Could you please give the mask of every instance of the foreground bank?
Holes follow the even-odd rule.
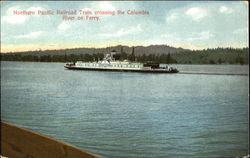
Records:
[[[75,158],[97,158],[98,156],[73,146],[57,140],[52,138],[30,130],[22,128],[6,122],[1,122],[1,155],[13,158],[23,157],[46,158],[51,157],[58,158],[56,157],[65,158],[70,158],[74,157]]]

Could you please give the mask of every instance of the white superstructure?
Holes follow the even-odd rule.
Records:
[[[130,62],[126,60],[122,61],[114,60],[112,52],[111,54],[106,54],[105,58],[101,61],[95,62],[86,62],[78,61],[75,63],[75,67],[94,68],[101,68],[122,69],[140,69],[145,68],[142,63]]]

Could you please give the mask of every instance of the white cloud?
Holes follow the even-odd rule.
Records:
[[[37,12],[39,10],[46,10],[44,8],[40,7],[29,7],[29,8],[25,10],[29,11],[33,11]]]
[[[186,11],[186,15],[191,16],[193,20],[198,21],[206,16],[207,16],[207,14],[206,10],[198,7],[192,7],[194,8],[190,8]]]
[[[142,27],[141,29],[141,24],[138,24],[137,27],[136,27],[139,32],[143,31]]]
[[[13,12],[16,11],[33,11],[37,12],[37,10],[44,10],[44,8],[38,7],[30,7],[26,9],[22,9],[18,6],[13,6],[15,7],[11,7],[7,10],[7,14],[6,15],[2,17],[2,22],[6,22],[12,24],[22,24],[26,22],[29,18],[33,16],[34,15],[14,15]]]
[[[178,14],[177,13],[174,13],[170,14],[168,17],[167,15],[166,21],[169,22],[176,20],[178,18]]]
[[[6,22],[12,24],[21,24],[27,21],[28,19],[28,17],[23,15],[6,15],[8,16],[3,16],[2,19],[3,22]]]
[[[27,34],[22,35],[18,35],[14,37],[17,39],[27,39],[32,38],[33,39],[38,37],[42,35],[43,31],[37,31],[35,32],[31,32]]]
[[[124,29],[124,28],[119,29],[116,33],[101,34],[101,36],[108,37],[119,37],[130,34],[136,34],[143,31],[143,29],[142,29],[140,24],[139,23],[136,27],[132,27],[128,29]]]
[[[223,6],[221,6],[219,10],[221,13],[225,12],[229,9],[227,7]]]
[[[135,1],[125,1],[121,2],[115,1],[92,1],[88,6],[87,4],[88,8],[91,8],[91,10],[102,11],[110,11],[123,10],[127,11],[125,10],[135,10],[142,9],[140,5],[141,4],[139,4]],[[85,6],[81,8],[83,8],[87,5],[83,5]]]
[[[14,10],[21,11],[20,7],[16,6],[14,7],[10,7],[7,12],[7,15],[2,17],[2,22],[6,22],[12,24],[21,24],[25,22],[26,20],[27,22],[28,16],[22,15],[13,15],[13,12]]]
[[[57,31],[65,31],[69,29],[70,27],[71,29],[71,26],[69,22],[67,22],[63,21],[62,23],[58,25],[57,29],[59,30]]]
[[[176,22],[180,23],[180,21],[189,21],[190,18],[195,21],[199,21],[205,17],[209,15],[210,9],[211,8],[200,7],[196,7],[188,6],[190,7],[186,7],[174,9],[170,11],[166,17],[166,22]]]
[[[219,9],[220,14],[221,13],[225,13],[228,14],[232,13],[232,9],[229,8],[225,6],[221,6]]]
[[[245,28],[240,28],[233,31],[233,34],[242,34],[243,33],[248,34],[248,28],[247,27]]]
[[[102,1],[100,2],[99,3],[98,8],[102,10],[111,11],[117,10],[116,9],[112,4],[111,2],[107,1]]]
[[[107,1],[96,1],[98,2],[93,2],[88,5],[88,7],[84,7],[87,5],[84,5],[83,9],[80,10],[85,11],[115,11],[116,9],[116,7],[111,3],[113,2]]]

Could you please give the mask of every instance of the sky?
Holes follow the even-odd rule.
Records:
[[[248,47],[248,27],[249,23],[248,18],[248,2],[238,1],[136,1],[66,1],[15,1],[1,1],[1,52],[12,52],[36,50],[58,49],[86,47],[94,47],[98,48],[119,45],[138,46],[159,45],[163,44],[175,47],[180,47],[190,49],[201,49],[223,47],[232,47],[237,48]],[[57,10],[64,11],[77,11],[77,15],[70,15],[75,17],[75,20],[63,20],[63,15],[56,14]],[[77,20],[77,16],[86,18],[86,15],[80,15],[80,10],[85,11],[91,11],[92,15],[87,16],[98,17],[100,20]],[[124,11],[124,15],[94,15],[95,11],[114,11],[116,14],[118,10]],[[14,11],[34,11],[36,15],[14,15]],[[144,11],[150,14],[129,15],[127,10],[136,11]],[[53,11],[55,15],[37,15],[38,10],[43,11]]]

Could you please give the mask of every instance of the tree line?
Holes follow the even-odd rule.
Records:
[[[127,60],[140,62],[144,63],[145,62],[150,61],[168,64],[174,64],[172,63],[179,64],[249,64],[249,49],[247,48],[238,49],[232,48],[217,48],[213,49],[195,50],[185,52],[175,53],[171,53],[153,54],[148,54],[136,55],[134,47],[131,52],[126,52],[122,50],[114,55],[115,60]],[[41,56],[37,55],[24,55],[21,53],[1,53],[1,61],[22,61],[45,62],[74,62],[79,61],[90,62],[102,60],[104,57],[104,53],[86,54],[78,54],[80,55],[73,54],[69,54],[65,53],[61,55],[45,55]],[[117,52],[114,49],[113,52]]]

